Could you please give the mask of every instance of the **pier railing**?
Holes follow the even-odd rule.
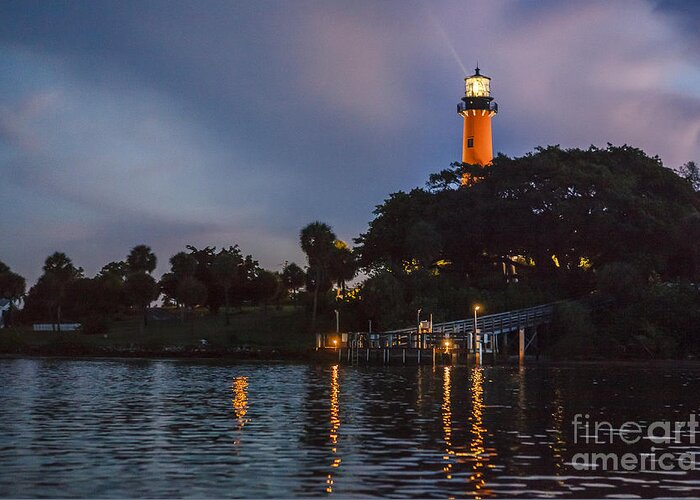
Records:
[[[560,301],[536,306],[488,315],[478,316],[477,323],[478,330],[475,331],[474,318],[438,323],[433,323],[431,332],[419,332],[417,326],[380,332],[352,332],[319,336],[316,347],[403,348],[421,348],[440,347],[451,344],[455,347],[474,349],[477,333],[480,341],[488,350],[497,349],[497,336],[522,329],[529,329],[551,321],[556,306]]]
[[[515,310],[477,317],[477,326],[482,333],[497,334],[505,333],[522,328],[529,328],[550,321],[557,303],[550,303],[533,307]],[[474,331],[474,318],[433,324],[432,333],[444,336],[460,336]],[[405,335],[410,334],[417,334],[417,326],[384,332],[383,334]]]

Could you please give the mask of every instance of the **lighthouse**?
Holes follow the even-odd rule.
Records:
[[[491,119],[498,112],[498,107],[490,93],[490,78],[480,74],[480,70],[477,65],[474,74],[465,78],[465,95],[458,104],[457,109],[458,113],[464,119],[462,154],[462,163],[485,166],[491,162],[493,157]],[[470,174],[464,174],[462,178],[462,185],[470,185]]]

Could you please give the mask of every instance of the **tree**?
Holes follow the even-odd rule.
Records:
[[[98,276],[103,277],[108,277],[117,279],[123,281],[126,277],[129,271],[129,265],[124,261],[114,261],[104,265],[98,274]]]
[[[243,260],[243,262],[239,269],[240,271],[234,287],[234,291],[240,305],[245,300],[251,300],[253,296],[252,285],[253,282],[261,271],[258,261],[254,260],[251,255],[247,255]]]
[[[179,306],[177,295],[178,279],[173,272],[167,272],[162,275],[158,284],[164,297],[164,304]]]
[[[196,260],[197,264],[196,270],[194,275],[207,289],[206,303],[204,303],[212,314],[216,314],[224,301],[224,295],[223,291],[214,277],[212,268],[216,254],[216,247],[210,246],[200,249],[191,245],[185,246],[189,251],[191,256]]]
[[[79,278],[72,281],[67,288],[65,302],[65,315],[81,323],[81,331],[85,333],[104,333],[107,329],[109,315],[118,309],[121,288],[116,288],[113,279],[98,275],[94,278]]]
[[[194,276],[196,274],[198,266],[198,262],[194,255],[183,252],[179,252],[170,258],[171,272],[177,277],[182,278]]]
[[[231,288],[235,285],[236,281],[239,276],[243,262],[240,252],[237,247],[232,247],[227,252],[223,248],[213,261],[213,274],[215,279],[224,290],[225,312],[225,325],[230,325],[229,309],[230,303],[230,294]]]
[[[140,324],[139,328],[142,333],[144,327],[147,326],[147,309],[151,303],[159,297],[159,290],[156,281],[151,275],[141,270],[141,272],[133,272],[128,275],[125,282],[124,287],[125,292],[128,302],[139,309],[142,313],[143,320]]]
[[[212,314],[216,314],[221,306],[226,300],[224,287],[221,280],[216,275],[216,271],[214,267],[215,260],[220,253],[230,253],[237,257],[241,257],[239,248],[235,246],[224,249],[217,253],[215,247],[205,247],[202,250],[188,244],[189,253],[197,260],[198,265],[195,277],[203,283],[207,289],[207,294],[206,305]],[[240,283],[235,283],[233,287],[229,288],[229,293],[233,291],[236,298],[242,300],[239,296],[244,294],[243,290],[238,290]],[[245,281],[243,274],[239,278]],[[240,286],[241,288],[245,285],[241,282]]]
[[[187,276],[178,284],[178,296],[183,305],[191,311],[197,306],[205,302],[207,291],[206,287],[203,283],[192,276]]]
[[[0,298],[6,298],[13,301],[18,299],[25,293],[26,283],[25,279],[17,273],[12,272],[8,266],[1,262],[0,263]]]
[[[340,240],[336,240],[333,245],[333,249],[330,257],[329,266],[329,273],[331,277],[335,282],[339,289],[344,293],[346,288],[346,283],[355,277],[357,270],[357,262],[353,253],[346,243]]]
[[[198,263],[195,257],[191,254],[184,252],[179,252],[170,258],[171,271],[163,274],[159,283],[160,290],[165,296],[165,300],[174,301],[178,308],[184,304],[181,294],[182,289],[180,286],[184,281],[195,276],[198,268]],[[184,323],[185,314],[183,309],[181,319]]]
[[[646,288],[651,279],[666,282],[696,282],[700,277],[700,196],[689,184],[694,167],[690,164],[683,179],[664,166],[659,159],[630,146],[609,146],[604,149],[563,149],[553,145],[518,158],[496,157],[489,168],[459,164],[432,176],[427,188],[392,194],[377,208],[367,230],[356,241],[355,253],[359,254],[361,268],[372,277],[361,286],[358,311],[389,327],[408,321],[417,308],[431,303],[435,318],[455,319],[469,314],[459,306],[477,298],[495,311],[557,299],[582,297],[599,288],[605,292],[595,296],[614,296],[634,305],[636,299],[624,296],[625,287],[613,287],[622,280]],[[470,187],[459,186],[464,171],[477,181]],[[632,329],[619,328],[629,336]]]
[[[334,249],[334,244],[336,237],[330,226],[321,222],[317,221],[309,224],[300,231],[300,246],[307,256],[309,267],[309,275],[312,279],[313,285],[313,299],[311,329],[315,332],[317,314],[319,290],[327,276]]]
[[[95,279],[99,281],[99,291],[104,297],[105,304],[109,304],[108,310],[111,314],[117,311],[122,307],[127,307],[128,305],[124,291],[125,282],[129,271],[128,264],[124,261],[111,262],[102,267]]]
[[[679,176],[686,180],[691,186],[695,191],[700,191],[700,170],[696,163],[691,161],[678,168],[677,172]]]
[[[70,259],[63,252],[55,252],[47,258],[43,267],[44,274],[39,279],[36,286],[43,289],[46,306],[51,311],[51,315],[55,317],[55,322],[57,326],[57,330],[60,331],[62,319],[62,309],[65,303],[66,292],[70,284],[74,281],[83,276],[83,269],[75,267]]]
[[[292,262],[293,263],[285,263],[281,277],[283,283],[291,297],[295,300],[298,293],[298,290],[304,286],[306,280],[304,271],[296,263]]]
[[[142,272],[148,274],[150,274],[156,269],[157,259],[150,247],[142,244],[134,247],[131,251],[126,260],[130,273]]]
[[[402,277],[412,266],[427,267],[429,259],[450,262],[447,272],[461,275],[464,282],[494,281],[503,265],[516,267],[520,278],[552,286],[556,283],[570,295],[580,295],[594,287],[593,272],[609,262],[627,262],[636,266],[645,277],[654,271],[664,277],[688,277],[697,266],[695,245],[688,244],[687,232],[695,233],[700,210],[700,198],[685,181],[663,166],[658,158],[653,158],[630,146],[566,150],[552,146],[518,158],[496,157],[489,168],[472,171],[470,175],[479,180],[470,188],[459,187],[456,182],[465,167],[460,165],[434,177],[429,191],[417,189],[407,193],[395,193],[378,208],[368,230],[358,240],[362,266],[388,269]]]
[[[281,280],[278,274],[267,270],[262,269],[258,274],[252,283],[253,297],[257,304],[262,303],[264,306],[264,311],[267,311],[267,307],[270,301],[274,300],[279,293],[281,285]]]
[[[194,309],[199,305],[205,302],[207,298],[207,288],[203,283],[193,276],[187,276],[182,279],[178,285],[177,290],[178,299],[190,312],[190,326],[192,331],[194,328]]]
[[[14,302],[24,295],[26,286],[25,278],[16,273],[12,272],[8,266],[2,262],[0,262],[0,298],[6,298],[10,300],[10,308],[3,322],[6,327],[10,324],[13,313]]]

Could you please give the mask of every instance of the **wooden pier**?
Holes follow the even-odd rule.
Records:
[[[342,364],[361,365],[425,365],[440,366],[482,364],[494,364],[499,359],[497,353],[490,353],[484,356],[483,360],[479,361],[479,355],[462,350],[449,350],[433,348],[420,349],[416,348],[388,348],[366,347],[362,348],[346,347],[327,349],[337,352],[337,361]]]
[[[316,348],[337,354],[338,362],[350,364],[421,365],[490,364],[509,356],[517,354],[519,361],[523,364],[528,349],[538,351],[537,334],[539,326],[550,322],[554,311],[555,303],[469,319],[435,324],[422,322],[415,327],[381,332],[354,332],[326,334],[317,334]]]

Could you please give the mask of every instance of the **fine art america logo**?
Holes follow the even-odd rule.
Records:
[[[572,457],[571,464],[576,470],[645,471],[671,471],[675,470],[686,471],[699,470],[700,466],[696,461],[696,457],[700,452],[683,450],[683,446],[694,445],[700,424],[695,414],[689,414],[687,421],[658,421],[646,422],[626,421],[616,428],[611,422],[591,420],[589,414],[576,414],[572,420],[574,443],[600,447],[613,446],[617,448],[628,446],[642,447],[648,442],[649,448],[643,452],[591,452],[577,453]],[[669,448],[677,451],[671,452]]]

